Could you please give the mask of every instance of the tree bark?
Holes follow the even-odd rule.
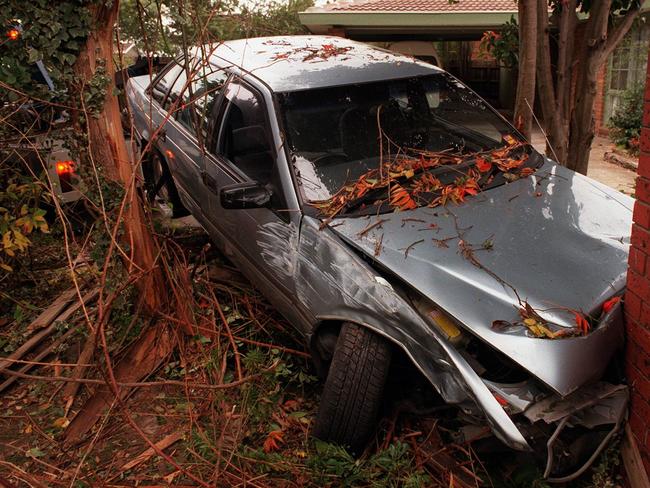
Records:
[[[574,55],[575,31],[578,19],[576,14],[577,0],[568,0],[561,8],[559,23],[558,44],[557,78],[556,85],[554,111],[555,117],[553,121],[555,125],[546,129],[552,132],[552,142],[555,156],[560,164],[566,164],[568,153],[570,122],[572,107],[572,76],[574,64]],[[548,14],[546,13],[546,23],[547,27],[546,40],[546,46],[549,46],[548,33]],[[551,69],[549,55],[548,69]]]
[[[562,164],[566,158],[567,139],[563,127],[561,116],[557,109],[558,102],[561,98],[561,93],[555,91],[549,41],[549,22],[547,6],[545,1],[539,1],[537,5],[537,24],[536,28],[537,36],[537,86],[540,99],[545,132],[547,139],[547,153]]]
[[[119,11],[119,0],[115,0],[108,6],[103,2],[99,2],[91,7],[95,28],[88,38],[85,47],[75,65],[75,71],[82,80],[89,81],[102,66],[110,81],[102,112],[99,117],[86,116],[89,135],[89,154],[97,167],[101,167],[108,178],[121,182],[124,187],[126,203],[123,216],[124,238],[130,249],[130,257],[127,261],[128,273],[144,271],[143,277],[136,284],[143,297],[145,307],[151,312],[158,310],[163,304],[165,287],[162,273],[155,261],[156,251],[153,239],[145,220],[144,213],[136,189],[136,170],[131,161],[123,133],[118,100],[112,93],[114,76],[113,53],[113,31]]]
[[[536,34],[537,28],[537,13],[536,0],[519,0],[518,4],[519,26],[519,70],[515,105],[514,120],[515,125],[529,141],[532,130],[533,109],[535,96],[537,52],[537,38]]]
[[[639,15],[641,3],[627,12],[613,28],[609,24],[609,19],[612,0],[602,0],[592,4],[587,25],[585,37],[580,51],[578,72],[575,91],[575,101],[570,124],[569,152],[566,166],[582,174],[586,174],[588,169],[591,146],[595,133],[595,121],[593,112],[597,91],[597,83],[598,73],[603,67],[608,57],[613,51],[630,29],[634,20]]]

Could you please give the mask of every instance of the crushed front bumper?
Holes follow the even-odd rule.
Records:
[[[573,480],[585,472],[602,452],[614,436],[621,428],[626,417],[629,395],[627,386],[600,382],[588,385],[563,398],[556,394],[545,395],[531,383],[527,382],[516,385],[504,385],[486,382],[489,389],[510,414],[512,419],[540,459],[545,461],[544,477],[548,482],[563,483]]]

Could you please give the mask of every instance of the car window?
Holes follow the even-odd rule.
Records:
[[[238,81],[233,81],[228,85],[224,96],[226,101],[225,114],[221,128],[218,147],[218,152],[227,159],[250,179],[264,184],[268,183],[271,179],[275,164],[275,154],[270,143],[271,139],[271,133],[265,106],[261,95],[251,88]]]
[[[520,141],[514,129],[491,109],[486,103],[453,77],[442,73],[426,76],[280,93],[278,97],[284,121],[286,143],[291,153],[304,196],[309,202],[331,199],[341,188],[367,174],[388,159],[399,157],[417,161],[420,155],[450,153],[469,163],[476,154],[507,148],[511,141]],[[457,171],[451,166],[436,169],[445,173],[435,174],[444,184],[457,178]],[[530,158],[528,164],[537,164],[537,158]],[[502,177],[493,181],[505,183]]]
[[[169,90],[183,69],[178,63],[175,63],[170,69],[166,71],[162,77],[158,79],[152,87],[151,92],[152,98],[158,102],[164,109],[168,110],[168,105],[166,102],[166,97]]]
[[[191,74],[191,84],[184,83],[184,90],[182,94],[182,103],[177,112],[177,120],[201,141],[206,139],[209,121],[219,94],[228,77],[228,72],[212,65],[201,63]]]

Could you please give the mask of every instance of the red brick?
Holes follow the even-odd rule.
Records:
[[[629,290],[630,290],[638,296],[644,301],[650,299],[650,280],[646,277],[642,275],[636,274],[633,270],[629,270],[627,277],[627,286]]]
[[[630,333],[629,330],[630,326],[629,321],[632,320],[639,320],[641,313],[641,304],[642,302],[638,295],[637,295],[628,289],[625,296],[624,303],[624,308],[627,320],[628,320],[628,334]]]
[[[645,434],[648,428],[647,423],[647,419],[643,419],[635,412],[631,412],[629,416],[628,422],[632,432],[636,432]]]
[[[646,352],[650,352],[650,330],[640,325],[632,326],[628,325],[627,328],[628,341],[631,341],[635,344],[639,346],[642,350]]]
[[[646,428],[639,431],[635,431],[634,433],[641,443],[641,446],[645,444],[647,428],[650,421],[650,407],[647,402],[636,392],[632,392],[631,397],[630,407],[630,411],[634,413],[646,422],[644,422]]]
[[[637,377],[630,381],[631,387],[632,385],[633,392],[641,396],[646,402],[650,401],[650,380],[647,375],[639,374]],[[650,427],[650,418],[646,419],[647,427]]]
[[[646,177],[638,177],[636,183],[635,195],[637,199],[642,201],[646,203],[650,203],[650,178]]]
[[[632,341],[628,341],[626,345],[626,353],[625,357],[628,364],[627,369],[630,374],[635,375],[635,367],[641,375],[647,376],[650,369],[650,357],[646,351],[641,348],[638,344]]]
[[[650,301],[643,301],[641,309],[641,313],[639,318],[639,322],[641,326],[646,327],[650,327]],[[650,348],[646,348],[645,350],[650,353]]]
[[[631,247],[630,250],[628,263],[630,268],[640,275],[645,275],[646,269],[647,269],[646,262],[648,260],[648,256],[642,249],[635,247]]]
[[[650,230],[645,229],[638,224],[634,224],[632,228],[631,239],[631,243],[632,247],[642,250],[647,254],[650,254]],[[650,299],[650,295],[646,296]]]
[[[650,204],[638,200],[635,202],[633,218],[634,222],[647,229],[650,229]]]
[[[639,160],[639,165],[637,171],[638,175],[642,177],[650,178],[650,154],[641,154]]]
[[[636,365],[636,357],[640,350],[637,345],[629,342],[626,345],[625,356],[626,360],[625,369],[625,374],[629,384],[633,384],[637,379],[643,376],[643,375]]]
[[[646,127],[645,126],[642,130],[640,138],[640,150],[646,153],[650,152],[650,130]]]

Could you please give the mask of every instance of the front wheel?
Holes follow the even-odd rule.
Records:
[[[390,365],[392,352],[390,343],[382,337],[366,328],[350,323],[343,323],[325,385],[314,429],[314,436],[322,440],[337,443],[348,447],[355,453],[361,452],[376,428],[377,418]]]
[[[143,174],[145,182],[145,190],[148,201],[152,204],[157,200],[171,206],[174,217],[180,217],[190,214],[183,206],[168,166],[162,155],[158,151],[153,150],[149,157],[143,163]]]

